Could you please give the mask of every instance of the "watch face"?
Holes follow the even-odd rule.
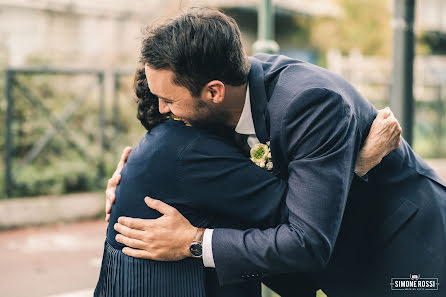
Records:
[[[201,257],[202,255],[202,245],[199,243],[192,243],[190,247],[190,252],[193,257]]]

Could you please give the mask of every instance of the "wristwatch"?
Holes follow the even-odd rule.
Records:
[[[202,244],[205,228],[198,228],[197,231],[196,235],[194,239],[189,248],[190,253],[192,257],[197,258],[201,258],[202,256]]]

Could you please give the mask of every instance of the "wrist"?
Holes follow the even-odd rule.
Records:
[[[365,147],[359,152],[357,162],[355,168],[355,174],[359,176],[359,177],[363,176],[369,172],[370,170],[381,162],[383,156],[380,155],[379,152],[374,152],[374,149]]]
[[[198,229],[197,227],[192,226],[187,232],[185,238],[183,249],[183,256],[186,257],[192,257],[191,253],[190,252],[190,246],[194,239]]]
[[[189,246],[189,256],[192,257],[197,258],[201,258],[202,256],[203,250],[202,246],[205,229],[203,228],[195,228],[196,231],[194,237]]]

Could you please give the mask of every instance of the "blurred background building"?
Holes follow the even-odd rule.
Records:
[[[74,66],[118,67],[124,65],[134,66],[137,59],[141,30],[144,26],[158,19],[175,15],[179,10],[194,6],[203,6],[221,8],[236,19],[242,30],[247,51],[251,53],[251,46],[256,39],[257,31],[257,0],[238,1],[234,0],[185,1],[169,0],[137,0],[131,1],[105,0],[0,0],[0,44],[4,63],[11,66],[19,66],[32,64]],[[304,51],[310,48],[307,39],[299,34],[302,26],[298,22],[304,22],[313,16],[336,17],[342,15],[342,9],[333,1],[324,0],[314,1],[292,1],[280,0],[275,2],[277,18],[276,36],[284,52],[294,56],[299,56],[315,59],[311,51]]]
[[[50,65],[59,65],[115,67],[125,65],[134,65],[138,55],[139,43],[142,27],[158,19],[175,15],[179,10],[194,6],[203,6],[220,8],[236,19],[242,30],[247,51],[251,54],[251,46],[256,39],[257,29],[257,10],[258,0],[211,0],[205,1],[183,0],[136,0],[130,1],[108,0],[0,0],[0,46],[2,63],[11,66],[35,64]],[[350,19],[359,21],[360,16],[368,16],[364,20],[381,20],[389,26],[393,0],[364,1],[332,0],[273,0],[276,14],[276,39],[283,53],[316,61],[315,53],[330,47],[337,48],[345,45],[331,43],[332,38],[323,41],[324,45],[314,35],[319,35],[314,25],[321,19],[343,20]],[[446,12],[446,4],[441,0],[417,0],[416,19],[416,29],[423,42],[429,45],[429,52],[433,54],[445,54]],[[368,26],[368,34],[374,34],[373,21],[369,24],[351,23],[354,28]],[[386,42],[388,47],[392,46],[384,33],[381,43]],[[391,35],[391,27],[387,27],[387,33]],[[373,52],[374,46],[365,52]],[[355,31],[353,27],[344,30]],[[348,45],[357,40],[349,40]],[[325,32],[333,32],[333,28]],[[365,46],[358,43],[358,47]],[[380,9],[378,14],[375,9]]]

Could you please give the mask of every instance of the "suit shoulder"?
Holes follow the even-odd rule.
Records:
[[[156,154],[167,155],[165,154],[175,155],[187,146],[202,134],[202,131],[193,127],[186,126],[181,122],[170,119],[161,123],[150,131],[145,134],[136,147],[131,151],[135,154],[146,155],[149,151],[151,155]]]
[[[284,118],[293,117],[297,114],[306,114],[312,117],[316,117],[317,114],[326,115],[335,112],[335,118],[352,117],[353,111],[348,101],[344,99],[342,95],[330,89],[319,87],[317,88],[309,88],[300,92],[290,101],[285,109],[286,112]]]
[[[343,96],[349,92],[354,91],[354,87],[346,80],[341,76],[326,69],[310,63],[290,58],[286,56],[280,55],[257,54],[253,58],[262,64],[265,80],[265,84],[271,95],[277,89],[288,89],[288,95],[294,97],[309,89],[313,89],[322,88],[330,90]]]
[[[290,60],[286,65],[281,67],[271,68],[269,73],[265,74],[266,81],[265,85],[270,99],[270,103],[276,104],[277,102],[281,102],[278,106],[288,106],[284,109],[306,105],[317,104],[324,104],[326,103],[343,105],[353,107],[354,98],[361,97],[359,93],[342,77],[325,69],[309,63]]]
[[[199,155],[205,157],[235,157],[241,154],[239,150],[234,143],[233,138],[233,132],[222,133],[213,131],[206,130],[191,141],[188,142],[187,145],[183,146],[179,154],[179,159],[184,159],[190,154]]]
[[[283,69],[278,77],[277,83],[280,85],[286,85],[292,89],[295,93],[297,95],[310,89],[324,89],[331,92],[340,94],[342,90],[347,90],[353,88],[344,78],[328,70],[309,63],[301,62],[303,63],[293,64]]]

